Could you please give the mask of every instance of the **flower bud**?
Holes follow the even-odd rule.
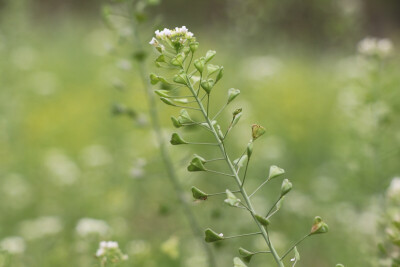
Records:
[[[274,165],[273,165],[270,167],[268,179],[272,179],[277,177],[285,173],[284,169],[278,167]]]
[[[281,190],[281,197],[282,197],[291,191],[292,187],[292,183],[287,179],[284,179],[282,183]]]
[[[321,217],[317,216],[316,216],[313,223],[310,233],[310,235],[316,234],[320,234],[328,232],[328,225],[323,221]]]
[[[227,103],[229,104],[231,102],[240,94],[240,90],[238,89],[230,88],[228,91],[228,99]]]
[[[261,216],[257,214],[254,215],[256,219],[259,223],[265,227],[266,227],[270,224],[269,220],[264,217]]]
[[[207,63],[213,59],[216,54],[216,51],[210,50],[206,53],[205,59],[205,63]]]
[[[226,198],[224,201],[225,203],[233,207],[238,207],[241,201],[241,200],[234,195],[229,189],[226,189],[227,200]]]
[[[235,257],[233,261],[234,265],[234,267],[246,267],[248,266],[244,264],[240,259],[241,258]]]
[[[197,59],[194,61],[194,65],[197,70],[201,73],[203,72],[205,64],[205,60],[203,56],[202,58]]]
[[[171,137],[170,143],[173,145],[189,144],[187,142],[180,137],[178,133],[173,133]]]
[[[255,255],[255,253],[253,252],[251,252],[241,247],[239,249],[239,254],[245,262],[249,263],[253,255]]]
[[[250,159],[251,156],[253,151],[253,143],[251,142],[249,142],[247,146],[246,153],[247,151],[247,157]]]
[[[197,42],[191,42],[189,45],[191,52],[193,53],[198,49],[199,45],[199,43]]]
[[[214,80],[211,78],[207,80],[202,80],[200,84],[201,84],[201,87],[205,90],[207,94],[210,94],[212,87],[213,89],[214,84]]]
[[[174,82],[181,84],[187,85],[187,77],[186,73],[182,72],[179,72],[181,73],[175,75],[173,79]]]
[[[259,125],[255,124],[253,124],[252,127],[252,135],[253,141],[260,137],[261,136],[265,133],[265,128]]]
[[[178,119],[172,116],[171,115],[171,120],[173,125],[175,128],[179,128],[183,126],[182,125],[178,120]]]
[[[209,228],[205,230],[205,241],[208,243],[220,241],[224,239],[223,235],[222,233],[218,234],[214,231],[211,229]]]
[[[195,155],[193,159],[191,161],[188,167],[187,168],[188,171],[191,172],[202,171],[206,171],[206,169],[204,165],[205,161],[204,159],[196,155]]]
[[[194,199],[199,200],[205,200],[209,197],[208,196],[207,194],[196,187],[193,186],[191,189],[192,193]]]

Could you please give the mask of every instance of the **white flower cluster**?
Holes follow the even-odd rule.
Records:
[[[158,47],[164,48],[164,46],[159,43],[160,39],[165,41],[169,40],[173,42],[179,42],[182,44],[191,39],[194,37],[193,33],[189,31],[188,30],[185,26],[180,27],[182,28],[176,27],[176,28],[172,30],[165,28],[161,31],[157,30],[155,32],[156,37],[155,38],[153,37],[149,44]]]
[[[119,247],[118,242],[114,241],[101,241],[98,249],[96,252],[96,256],[99,258],[103,258],[103,261],[108,259],[107,258],[113,259],[114,262],[120,260],[127,260],[128,256],[127,255],[122,253]]]
[[[384,57],[389,55],[392,52],[393,48],[393,43],[388,39],[387,38],[381,39],[371,37],[367,37],[360,41],[358,45],[358,49],[359,53],[370,56],[372,55],[376,55]]]
[[[12,237],[7,237],[0,241],[0,250],[2,250],[6,251],[11,254],[20,254],[24,252],[26,247],[26,245],[24,240],[22,237],[14,236],[10,236]]]

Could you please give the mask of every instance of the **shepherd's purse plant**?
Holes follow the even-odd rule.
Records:
[[[257,139],[261,137],[266,131],[264,127],[254,123],[249,130],[251,134],[250,139],[242,155],[233,161],[229,155],[225,141],[242,116],[242,108],[233,111],[232,118],[224,130],[217,120],[219,116],[232,101],[240,95],[240,90],[232,88],[227,91],[227,100],[221,104],[219,111],[212,113],[210,102],[215,87],[224,75],[224,68],[210,63],[216,55],[215,51],[210,50],[203,56],[195,58],[195,54],[199,46],[193,34],[183,25],[181,28],[157,30],[150,43],[158,53],[155,63],[157,67],[173,72],[170,76],[163,77],[155,74],[150,74],[150,80],[153,85],[160,84],[162,89],[155,90],[161,101],[170,106],[181,108],[179,116],[171,118],[173,125],[177,128],[188,126],[195,126],[211,135],[214,140],[212,143],[194,142],[188,141],[178,133],[173,133],[169,142],[173,145],[186,145],[209,146],[214,147],[219,150],[221,157],[216,159],[208,159],[204,156],[194,155],[187,168],[188,172],[207,172],[217,175],[229,176],[236,188],[217,193],[207,193],[193,185],[192,192],[194,199],[205,200],[215,195],[226,194],[225,203],[230,206],[248,211],[259,231],[255,233],[246,233],[238,235],[226,236],[209,228],[205,230],[205,241],[211,243],[252,235],[261,235],[265,241],[266,251],[252,251],[242,248],[238,249],[242,260],[238,257],[234,258],[234,266],[246,266],[244,262],[249,262],[254,255],[264,253],[271,254],[277,266],[284,267],[284,259],[294,250],[294,257],[290,260],[293,267],[300,258],[297,249],[297,245],[310,236],[328,232],[328,226],[319,216],[315,217],[310,231],[302,238],[291,246],[283,253],[278,253],[269,234],[270,224],[270,219],[280,208],[282,200],[292,190],[292,184],[288,179],[284,179],[276,201],[267,212],[260,212],[256,210],[251,199],[260,189],[271,181],[283,176],[286,171],[276,166],[271,166],[267,178],[255,191],[249,194],[246,190],[245,184],[249,163],[253,156],[253,147]],[[211,169],[206,165],[213,161],[221,161],[229,169],[226,173]],[[189,111],[200,113],[203,121],[196,121]],[[244,172],[240,171],[244,166]]]

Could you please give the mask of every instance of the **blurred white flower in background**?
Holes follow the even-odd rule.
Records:
[[[28,70],[32,68],[36,60],[37,56],[36,57],[36,52],[33,47],[27,46],[19,46],[14,49],[11,53],[11,61],[15,66],[17,68],[21,70]]]
[[[78,221],[76,228],[76,232],[81,236],[84,237],[90,235],[94,235],[105,236],[110,231],[110,227],[109,226],[105,221],[91,218],[83,218]]]
[[[171,236],[170,238],[161,244],[161,251],[168,256],[173,259],[177,259],[179,256],[179,239],[175,236]]]
[[[394,177],[391,182],[387,192],[387,196],[390,198],[400,198],[400,177]]]
[[[12,173],[2,178],[2,182],[0,188],[1,195],[5,198],[7,205],[12,208],[22,208],[28,204],[32,198],[32,194],[30,185],[20,174]]]
[[[45,166],[48,170],[50,172],[51,176],[55,182],[61,185],[70,185],[74,183],[78,178],[80,174],[80,170],[74,161],[72,160],[59,149],[50,149],[46,154],[44,162]]]
[[[128,256],[122,253],[119,247],[118,242],[114,241],[101,241],[98,249],[96,252],[96,257],[101,258],[102,262],[104,262],[104,263],[108,261],[115,263],[129,259],[128,258]]]
[[[53,216],[42,216],[44,217],[39,217],[35,219],[27,220],[20,223],[20,232],[22,236],[28,240],[36,239],[48,236],[57,234],[62,231],[63,226],[61,221],[59,217]]]
[[[81,157],[84,163],[89,166],[94,167],[95,167],[107,164],[111,162],[112,161],[112,157],[111,156],[105,148],[101,145],[91,145],[84,148],[81,153]]]
[[[2,250],[6,251],[11,254],[20,254],[24,253],[26,246],[24,239],[21,237],[15,236],[11,236],[5,238],[0,241],[0,250]]]
[[[131,70],[132,66],[131,62],[129,60],[125,59],[121,59],[116,63],[118,68],[122,70],[129,71],[127,70]]]
[[[381,39],[370,37],[366,37],[358,43],[358,49],[359,53],[364,55],[371,56],[375,55],[383,57],[389,56],[393,49],[393,44],[390,39],[384,38],[385,39]]]
[[[256,57],[251,57],[246,59],[243,63],[242,72],[244,77],[247,77],[253,80],[262,80],[266,78],[275,75],[282,68],[282,64],[280,60],[274,57],[270,56],[260,56]]]
[[[137,158],[133,164],[133,166],[130,170],[130,175],[134,178],[143,178],[144,174],[145,174],[144,167],[145,167],[147,163],[146,159],[142,158]]]
[[[58,78],[55,73],[43,71],[38,71],[34,73],[33,73],[30,78],[30,86],[32,86],[32,90],[36,93],[40,95],[49,95],[55,92],[58,88]]]
[[[144,256],[142,257],[149,256],[151,252],[151,246],[149,242],[145,240],[133,240],[128,244],[127,249],[128,253],[132,255],[135,255],[135,257],[140,256]]]
[[[88,51],[98,56],[104,56],[109,52],[109,48],[111,45],[112,39],[112,35],[111,31],[104,29],[96,29],[94,30],[88,34],[84,41],[84,44]]]

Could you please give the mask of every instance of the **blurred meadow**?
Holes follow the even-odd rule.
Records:
[[[214,101],[225,101],[226,88],[239,88],[242,94],[224,114],[227,125],[235,108],[243,107],[244,116],[228,141],[230,154],[240,156],[250,137],[250,123],[258,123],[266,127],[267,133],[258,141],[246,186],[253,190],[265,180],[269,166],[275,164],[285,169],[295,188],[283,203],[281,212],[274,217],[271,232],[277,250],[282,251],[308,231],[315,215],[321,215],[331,228],[328,234],[307,240],[300,246],[301,260],[297,266],[328,267],[340,262],[347,266],[393,266],[379,252],[377,244],[386,238],[384,223],[388,187],[396,197],[400,193],[400,152],[400,16],[400,4],[397,0],[287,1],[238,0],[198,1],[167,0],[146,9],[148,19],[140,29],[148,56],[148,69],[155,71],[153,50],[148,43],[157,27],[186,26],[196,35],[202,53],[210,49],[218,51],[214,62],[225,67],[225,75],[214,95]],[[100,240],[115,240],[129,258],[120,266],[169,267],[206,266],[201,245],[193,237],[166,174],[149,121],[148,107],[133,54],[137,50],[129,40],[132,30],[128,24],[112,32],[101,17],[104,1],[22,1],[0,0],[0,267],[100,266],[95,256]],[[227,233],[255,231],[243,212],[226,208],[222,197],[200,202],[193,201],[190,191],[192,184],[211,192],[224,191],[228,183],[224,178],[201,173],[187,173],[186,168],[191,155],[199,150],[168,146],[191,207],[203,228],[211,227]],[[218,266],[232,266],[232,259],[242,244],[262,251],[263,243],[257,238],[210,244],[217,256]],[[259,207],[267,210],[275,200],[281,183],[273,181],[252,199]],[[174,130],[169,117],[179,112],[159,102],[159,108],[166,141]],[[248,266],[273,266],[272,258],[266,254],[255,257]],[[363,39],[369,36],[385,40],[377,52],[370,52],[375,39]],[[189,127],[184,129],[186,136],[202,139],[202,135]],[[400,208],[393,210],[400,222]],[[393,235],[400,240],[400,229]]]

